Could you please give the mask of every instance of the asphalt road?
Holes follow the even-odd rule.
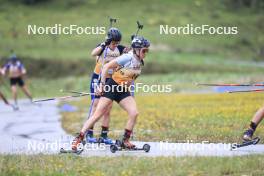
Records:
[[[59,109],[57,106],[57,102],[53,101],[43,103],[40,105],[36,105],[32,104],[26,100],[19,100],[20,111],[13,111],[11,107],[6,106],[0,101],[0,137],[1,141],[0,146],[0,153],[9,154],[37,154],[41,153],[46,154],[58,154],[61,147],[70,148],[70,142],[73,137],[65,133],[61,126]],[[199,143],[178,143],[156,142],[147,142],[151,147],[150,153],[146,153],[143,151],[118,151],[114,154],[110,152],[109,147],[103,145],[99,146],[95,144],[87,146],[81,156],[117,156],[121,155],[138,156],[148,156],[152,157],[161,156],[231,156],[255,154],[264,154],[264,145],[260,144],[241,148],[236,150],[230,150],[232,144]],[[135,142],[139,147],[143,146],[144,142]]]

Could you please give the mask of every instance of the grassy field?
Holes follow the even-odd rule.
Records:
[[[144,23],[144,28],[141,34],[150,39],[152,46],[143,72],[149,75],[141,77],[142,82],[150,83],[157,82],[169,82],[176,86],[175,91],[192,89],[193,82],[207,81],[248,82],[261,81],[263,63],[251,62],[255,57],[263,40],[263,13],[252,13],[249,8],[233,11],[229,9],[220,1],[196,0],[181,1],[165,0],[167,1],[155,0],[150,4],[146,1],[123,1],[117,0],[107,3],[103,0],[82,1],[78,0],[59,0],[42,3],[32,6],[26,6],[21,3],[4,0],[0,0],[1,4],[0,11],[0,19],[2,27],[0,31],[1,42],[0,47],[0,64],[4,64],[4,59],[10,55],[10,49],[14,49],[17,55],[22,58],[28,71],[30,87],[35,97],[58,95],[58,90],[63,89],[88,90],[89,84],[88,76],[93,70],[94,62],[90,56],[91,49],[104,39],[104,35],[68,35],[27,35],[27,24],[35,24],[41,26],[51,26],[57,23],[64,25],[75,24],[83,26],[108,26],[107,16],[112,16],[118,18],[118,27],[122,30],[124,44],[128,45],[130,41],[130,34],[135,33],[136,19]],[[159,35],[159,24],[166,24],[173,26],[184,25],[188,23],[232,26],[239,26],[239,36],[215,36],[205,35],[201,36],[193,35],[184,36],[164,35]],[[1,85],[0,90],[10,96],[7,86]],[[130,15],[136,10],[136,14]]]
[[[262,71],[264,66],[263,63],[259,63],[237,60],[224,60],[223,58],[211,55],[205,56],[197,54],[171,54],[163,52],[158,53],[150,53],[146,59],[142,75],[138,78],[137,82],[141,82],[145,84],[154,84],[156,83],[169,84],[173,85],[173,92],[198,92],[205,89],[204,87],[197,87],[193,85],[198,82],[206,83],[247,83],[262,82],[263,78]],[[89,91],[90,78],[94,65],[94,61],[84,62],[82,60],[71,62],[61,63],[54,62],[50,63],[46,62],[36,62],[31,59],[25,62],[26,66],[28,64],[31,69],[28,69],[29,75],[26,81],[28,84],[30,89],[35,97],[45,97],[61,95],[59,91],[61,89],[70,90]],[[10,98],[9,80],[2,77],[0,80],[0,90]]]
[[[232,58],[237,58],[249,60],[255,58],[264,39],[262,33],[264,26],[262,25],[263,17],[263,13],[254,13],[248,9],[234,10],[229,9],[220,1],[198,0],[178,1],[168,0],[164,1],[158,0],[154,0],[151,4],[147,1],[123,1],[117,0],[109,2],[102,0],[83,1],[65,0],[61,0],[51,1],[32,6],[27,6],[17,2],[12,2],[5,0],[1,0],[0,20],[2,25],[1,34],[0,52],[2,57],[8,57],[10,49],[14,49],[19,56],[37,59],[45,58],[48,59],[83,59],[87,58],[91,48],[104,39],[104,35],[27,35],[27,25],[52,26],[55,24],[61,24],[66,27],[71,24],[75,24],[81,26],[108,26],[108,16],[112,16],[118,18],[118,26],[123,33],[123,43],[127,45],[130,41],[130,35],[136,32],[136,21],[139,20],[145,25],[141,34],[150,39],[152,43],[152,49],[156,51],[162,51],[184,53],[195,53],[219,55]],[[196,25],[208,24],[214,26],[237,26],[239,30],[239,35],[234,35],[159,35],[159,25],[164,24],[171,26],[183,26],[189,23]]]
[[[52,0],[34,5],[23,5],[22,0],[0,0],[0,65],[2,65],[10,55],[11,48],[23,61],[28,71],[28,77],[26,81],[35,98],[65,95],[59,92],[61,89],[68,90],[85,91],[89,92],[90,75],[95,63],[89,54],[93,48],[104,40],[105,35],[27,35],[27,25],[48,26],[59,24],[66,26],[73,24],[81,26],[103,26],[108,27],[108,15],[117,18],[118,22],[115,26],[121,30],[123,35],[122,44],[129,46],[131,34],[135,33],[137,19],[144,24],[144,29],[139,33],[151,41],[151,49],[145,61],[144,72],[137,81],[146,84],[171,84],[173,89],[171,94],[145,94],[141,92],[136,94],[136,99],[140,113],[134,133],[134,140],[151,141],[165,141],[176,142],[188,140],[195,142],[203,141],[228,143],[240,141],[240,137],[248,125],[252,116],[263,103],[264,94],[260,93],[236,94],[221,94],[211,93],[212,89],[204,87],[196,87],[194,83],[254,83],[263,81],[263,69],[264,65],[259,54],[264,42],[263,12],[258,12],[248,8],[233,10],[228,8],[223,1],[197,0],[155,0],[151,1],[127,0],[114,0],[110,1],[102,0]],[[99,158],[91,157],[87,158],[70,155],[6,155],[0,154],[0,175],[95,175],[99,176],[104,175],[187,175],[191,176],[218,175],[264,175],[264,155],[255,155],[239,157],[184,157],[180,158],[172,157],[144,158],[131,157]],[[239,35],[160,35],[159,27],[166,24],[170,26],[185,26],[186,24],[220,26],[238,26]],[[67,133],[74,134],[79,131],[87,115],[90,102],[90,96],[85,98],[62,102],[78,107],[76,112],[68,113],[62,112],[62,126]],[[111,113],[110,137],[119,138],[122,134],[127,118],[126,114],[115,104]],[[0,89],[7,97],[11,98],[8,79],[4,79],[0,83]],[[261,124],[255,133],[264,139],[264,129]],[[95,128],[100,130],[100,122]],[[210,94],[197,94],[205,91]],[[24,98],[20,91],[19,97]]]
[[[263,62],[257,62],[238,60],[233,60],[230,58],[226,58],[220,57],[216,55],[207,55],[188,53],[168,53],[163,51],[161,52],[150,52],[145,59],[145,63],[142,75],[149,75],[147,76],[154,75],[163,74],[165,79],[165,74],[172,74],[179,75],[188,73],[191,78],[193,75],[202,73],[206,76],[212,74],[227,75],[229,74],[241,76],[254,75],[258,74],[261,75],[263,70],[264,66]],[[40,80],[46,79],[48,80],[69,77],[83,77],[92,73],[95,63],[95,59],[89,59],[83,60],[81,59],[65,61],[61,60],[49,60],[45,59],[37,60],[33,58],[23,58],[23,62],[28,72],[28,77]],[[0,65],[4,65],[5,60],[0,60]],[[222,75],[221,78],[226,79]]]
[[[252,115],[262,104],[264,94],[175,94],[154,96],[138,94],[136,97],[140,113],[134,136],[134,140],[155,141],[165,140],[172,141],[192,140],[199,142],[203,140],[214,142],[236,142],[240,140],[241,133],[247,125]],[[151,158],[125,157],[124,156],[112,158],[107,157],[80,157],[73,155],[0,155],[0,175],[59,175],[121,175],[125,176],[136,175],[187,175],[192,176],[219,175],[263,175],[263,167],[264,159],[263,155],[254,155],[239,157],[164,157]],[[89,101],[85,98],[80,101],[71,102],[72,105],[78,106],[79,110],[73,113],[62,113],[62,124],[64,129],[68,132],[72,134],[79,131],[81,124],[87,115]],[[122,129],[127,118],[125,113],[118,107],[114,106],[112,113],[111,129]],[[263,138],[264,128],[260,126],[255,134]],[[120,137],[121,133],[111,132],[110,137]]]
[[[217,72],[195,71],[197,72],[188,71],[181,73],[174,72],[165,74],[143,74],[138,78],[137,82],[138,82],[150,85],[158,83],[161,84],[170,84],[173,88],[173,92],[177,93],[182,92],[190,93],[191,92],[196,92],[211,91],[211,89],[204,87],[199,87],[195,86],[195,83],[248,83],[263,82],[263,76],[259,69],[256,67],[247,66],[248,69],[252,69],[252,72],[248,73],[241,70],[241,72]],[[69,90],[85,91],[89,92],[90,80],[90,73],[85,76],[73,76],[53,78],[27,78],[26,82],[29,86],[29,88],[33,94],[35,98],[44,97],[59,96],[64,94],[60,93],[60,89]],[[2,78],[0,82],[0,89],[7,97],[11,98],[11,94],[9,86],[9,80]],[[24,98],[24,97],[19,90],[19,97]]]
[[[215,142],[239,142],[243,132],[247,127],[253,114],[263,105],[263,101],[264,95],[259,93],[254,94],[249,94],[165,94],[154,95],[142,94],[136,94],[136,100],[140,114],[134,132],[134,140],[147,141],[170,141],[174,142],[188,140],[192,140],[198,142],[204,141]],[[70,104],[80,107],[77,112],[66,113],[62,113],[62,127],[69,133],[74,134],[79,131],[85,119],[86,119],[89,106],[89,102],[86,98],[81,101],[75,101]],[[109,133],[112,138],[119,138],[123,133],[123,129],[127,120],[127,115],[116,103],[111,112],[111,120],[110,129],[114,131]],[[256,133],[257,136],[264,137],[264,128],[260,125]],[[98,123],[96,129],[100,131],[100,123]]]
[[[208,176],[213,175],[217,176],[228,175],[236,176],[245,175],[263,175],[264,165],[263,167],[264,158],[262,155],[258,156],[228,157],[186,157],[182,158],[170,157],[146,158],[128,157],[106,158],[94,158],[96,157],[86,158],[69,155],[57,156],[52,155],[50,156],[45,155],[31,156],[3,155],[0,155],[0,175],[7,176],[13,176],[26,175],[30,176],[41,175],[54,175],[58,176],[67,175],[78,175],[82,176],[91,175],[97,176],[112,175],[130,176],[135,175],[145,175],[149,176],[154,175],[173,175],[204,176]]]

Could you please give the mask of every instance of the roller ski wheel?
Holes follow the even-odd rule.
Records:
[[[83,152],[83,148],[82,150],[77,150],[67,149],[61,148],[60,151],[61,154],[67,154],[71,153],[79,155]]]
[[[143,147],[143,149],[147,154],[150,150],[150,145],[148,144],[144,144]]]
[[[237,143],[233,144],[232,143],[231,150],[234,150],[238,148],[249,146],[251,145],[255,145],[259,143],[260,139],[259,137],[255,137],[254,139],[248,141],[244,141],[240,144],[235,144]]]
[[[118,151],[118,147],[114,144],[113,143],[110,147],[110,151],[113,153],[116,153],[114,152]]]

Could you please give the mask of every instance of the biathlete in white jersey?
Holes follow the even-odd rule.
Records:
[[[143,61],[149,49],[150,44],[148,40],[142,37],[136,36],[132,41],[131,48],[132,46],[132,51],[126,54],[120,56],[106,64],[104,66],[101,73],[101,78],[100,87],[97,94],[102,96],[99,100],[97,107],[95,111],[91,117],[85,122],[78,136],[73,140],[72,145],[72,150],[77,150],[79,145],[84,139],[85,134],[88,129],[92,128],[95,123],[108,111],[108,107],[112,106],[113,101],[116,101],[128,114],[128,119],[127,123],[125,127],[124,134],[122,140],[122,145],[127,148],[133,148],[136,146],[130,142],[130,137],[136,122],[137,116],[139,115],[135,100],[130,94],[129,87],[136,78],[140,75]],[[108,70],[113,70],[112,78],[106,79],[108,74]]]

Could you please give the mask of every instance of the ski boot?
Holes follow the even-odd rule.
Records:
[[[122,148],[127,149],[134,149],[136,146],[129,141],[129,139],[123,139],[121,145]]]
[[[79,144],[83,142],[84,137],[84,133],[79,133],[81,134],[78,134],[77,138],[76,136],[72,143],[72,150],[73,150],[77,151],[78,149]]]
[[[250,128],[244,132],[243,136],[243,140],[246,141],[251,141],[252,139],[253,133],[254,135],[254,130]]]
[[[102,126],[101,136],[98,140],[98,143],[103,143],[107,145],[109,145],[113,144],[112,138],[111,140],[108,136],[109,128],[110,127]]]
[[[108,137],[101,137],[98,139],[98,143],[103,143],[107,145],[112,145],[113,143],[112,139]]]
[[[88,131],[86,135],[86,143],[97,143],[98,142],[96,138],[94,137],[93,136],[93,132],[92,131]]]

